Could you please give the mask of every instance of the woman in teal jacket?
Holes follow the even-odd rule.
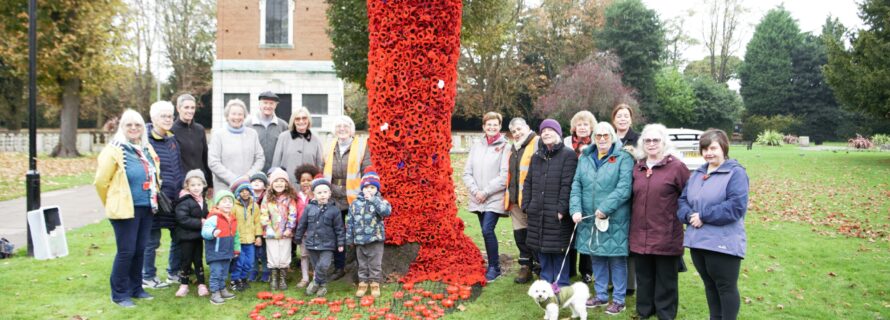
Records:
[[[613,127],[608,122],[600,122],[594,129],[594,146],[584,150],[579,160],[572,187],[569,209],[577,226],[575,245],[579,253],[591,255],[592,259],[596,295],[587,302],[588,307],[598,307],[608,304],[608,286],[610,273],[613,286],[613,300],[604,311],[609,314],[617,314],[625,310],[625,303],[627,272],[628,238],[631,205],[633,157],[623,149]]]

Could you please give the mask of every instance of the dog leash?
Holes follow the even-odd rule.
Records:
[[[560,290],[557,284],[566,263],[567,257],[570,252],[575,233],[579,224],[585,219],[596,216],[591,214],[591,216],[583,217],[580,219],[582,220],[574,224],[573,230],[570,237],[569,245],[566,249],[566,252],[562,261],[560,269],[554,282],[552,285],[554,291],[557,296]]]

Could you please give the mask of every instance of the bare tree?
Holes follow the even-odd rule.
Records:
[[[728,67],[729,57],[734,55],[742,46],[740,24],[744,15],[748,12],[747,8],[743,7],[740,0],[703,0],[705,8],[703,19],[703,42],[709,53],[710,65],[710,72],[713,79],[719,83],[724,83],[730,79],[732,75]]]
[[[167,57],[173,70],[169,80],[170,95],[186,92],[196,95],[202,95],[211,89],[212,73],[211,68],[214,60],[215,40],[215,9],[216,1],[208,0],[158,0],[161,22],[161,31]]]
[[[127,52],[135,72],[131,90],[132,96],[133,108],[143,114],[151,103],[151,93],[156,80],[152,70],[152,56],[158,36],[156,27],[158,22],[157,15],[158,3],[153,0],[127,0],[129,8],[128,13],[130,28],[130,35],[133,40]]]
[[[679,66],[686,61],[682,57],[683,52],[691,46],[699,44],[699,41],[688,34],[685,29],[686,23],[686,18],[690,17],[694,15],[694,11],[689,10],[683,15],[679,15],[673,18],[667,20],[663,23],[665,27],[665,40],[667,51],[665,57],[667,64],[674,66]]]

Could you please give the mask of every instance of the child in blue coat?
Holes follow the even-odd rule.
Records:
[[[225,299],[231,299],[236,296],[227,290],[225,280],[229,273],[229,269],[232,259],[238,257],[240,250],[240,244],[237,221],[232,212],[235,201],[234,195],[228,190],[218,190],[215,196],[215,207],[209,214],[202,227],[201,234],[205,241],[205,255],[210,268],[210,288],[211,294],[210,303],[215,304],[223,304]]]
[[[360,185],[363,194],[350,205],[349,212],[346,218],[346,236],[347,242],[350,246],[355,245],[356,258],[358,263],[358,270],[359,282],[356,296],[360,297],[364,296],[370,286],[372,296],[380,297],[380,284],[383,280],[382,267],[382,261],[384,250],[385,231],[383,219],[391,214],[391,205],[379,194],[380,182],[376,172],[368,171],[362,178]]]

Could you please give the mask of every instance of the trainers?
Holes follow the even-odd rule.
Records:
[[[156,289],[161,289],[169,287],[169,283],[162,282],[156,277],[152,279],[144,279],[142,282],[142,286],[143,288]]]
[[[206,285],[204,284],[200,284],[199,283],[197,292],[198,296],[207,296],[209,293],[209,291]]]
[[[176,297],[184,297],[188,294],[189,290],[189,289],[188,285],[180,285],[180,286],[176,293],[175,294]]]
[[[224,288],[220,291],[219,292],[220,296],[224,299],[226,299],[226,300],[235,298],[235,295]]]
[[[146,292],[142,291],[143,292],[138,293],[133,296],[133,298],[147,300],[152,300],[154,297]]]
[[[219,291],[212,293],[210,299],[209,299],[212,304],[216,305],[223,304],[225,301],[222,297]]]
[[[126,300],[118,301],[112,301],[116,304],[121,307],[127,308],[131,308],[136,307],[132,300],[128,299],[124,299]]]
[[[624,311],[626,307],[625,304],[621,304],[612,302],[607,308],[606,307],[605,313],[611,315],[616,315]]]
[[[298,288],[304,288],[308,286],[309,282],[309,280],[307,279],[302,279],[297,285]]]
[[[305,292],[306,292],[307,295],[311,295],[316,294],[319,288],[319,287],[314,280],[308,284],[308,285]]]
[[[165,282],[168,284],[171,284],[180,283],[180,277],[176,275],[168,275],[168,276]]]
[[[596,298],[590,298],[586,303],[587,308],[596,308],[598,307],[607,305],[609,303],[606,301],[600,300]]]
[[[327,290],[326,286],[320,286],[317,291],[316,294],[317,297],[323,297],[327,294],[328,290]]]
[[[487,282],[492,282],[496,280],[501,274],[501,272],[499,268],[493,267],[489,267],[485,275]]]

